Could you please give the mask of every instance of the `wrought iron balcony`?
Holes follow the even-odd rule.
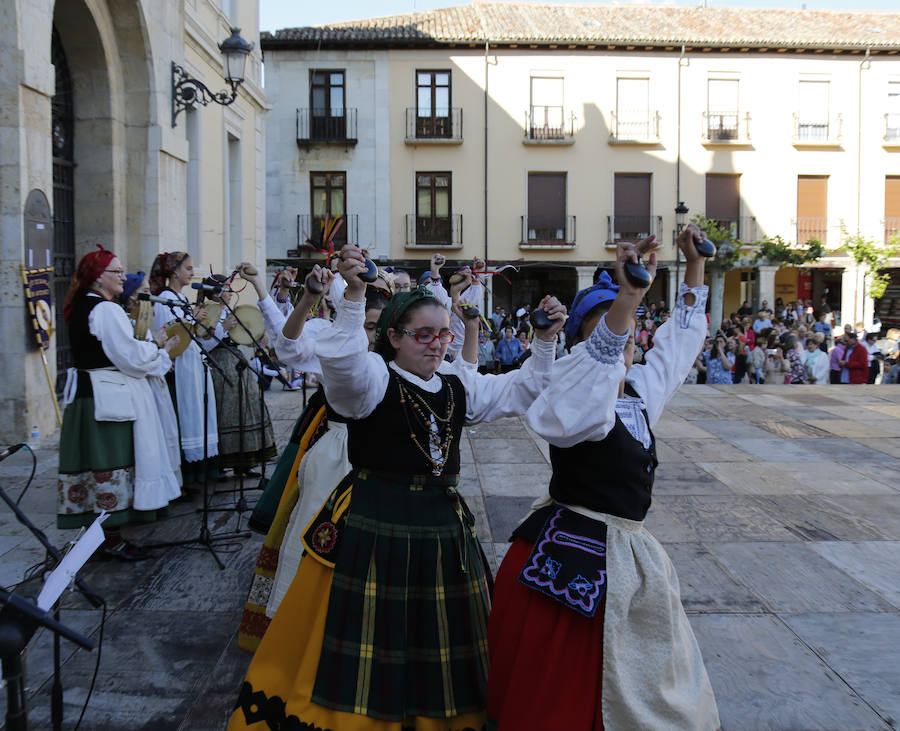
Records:
[[[796,220],[796,243],[801,246],[806,244],[810,239],[815,239],[825,244],[827,239],[827,217],[798,217]]]
[[[706,218],[715,222],[724,229],[729,232],[738,241],[745,243],[755,243],[758,239],[758,230],[756,218],[752,216],[742,216],[734,218],[716,218],[705,214]]]
[[[621,241],[637,242],[653,234],[662,242],[662,216],[646,215],[617,215],[608,217],[608,228],[607,245],[613,245]]]
[[[308,236],[315,241],[320,239],[325,222],[325,217],[306,214],[297,214],[297,238],[298,247],[302,249]],[[344,222],[335,234],[334,241],[335,249],[339,249],[348,242],[355,243],[359,242],[358,233],[358,214],[344,214]]]
[[[462,231],[463,221],[462,214],[452,214],[440,217],[420,217],[415,214],[407,214],[406,219],[407,234],[406,239],[406,246],[432,246],[443,247],[460,246],[462,242]]]
[[[832,118],[826,119],[818,117],[805,116],[799,112],[793,114],[794,122],[793,144],[800,146],[835,146],[840,144],[842,139],[842,118],[839,113]]]
[[[552,246],[571,247],[576,244],[576,216],[572,215],[544,216],[521,216],[521,233],[520,246]]]
[[[750,138],[750,116],[747,112],[742,117],[740,111],[708,111],[702,113],[702,137],[704,143],[737,143],[748,142]]]
[[[554,144],[574,142],[574,123],[575,117],[573,112],[566,120],[563,106],[532,106],[525,116],[525,142],[534,144],[547,143]]]
[[[299,144],[336,144],[355,145],[357,141],[357,108],[349,108],[321,109],[317,108],[297,108],[297,140]]]
[[[461,144],[463,140],[463,121],[462,108],[447,108],[434,110],[434,114],[420,115],[418,108],[406,108],[406,144],[428,143],[437,144],[441,143],[450,144]]]
[[[892,239],[897,238],[900,242],[900,217],[888,217],[884,219],[884,240],[886,245],[891,243]]]
[[[656,110],[626,110],[611,113],[610,142],[624,144],[654,144],[660,142],[660,113]]]

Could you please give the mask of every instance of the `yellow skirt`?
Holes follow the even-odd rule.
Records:
[[[478,731],[486,725],[486,713],[470,713],[447,719],[417,717],[401,722],[383,721],[365,716],[334,710],[312,703],[311,698],[321,651],[329,600],[333,570],[307,554],[302,559],[296,576],[254,655],[227,730],[249,729],[256,731],[280,728],[305,728],[304,724],[327,731]]]

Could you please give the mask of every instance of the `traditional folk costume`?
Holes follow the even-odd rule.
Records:
[[[489,631],[491,674],[488,687],[488,711],[493,727],[505,731],[563,729],[626,731],[641,729],[710,731],[719,727],[716,704],[700,653],[681,603],[677,576],[665,550],[642,525],[650,505],[657,450],[651,429],[690,368],[706,334],[705,306],[708,288],[682,286],[673,315],[658,330],[645,364],[632,366],[627,376],[622,353],[629,335],[617,336],[606,327],[605,315],[588,339],[555,364],[550,385],[527,412],[527,424],[549,442],[553,472],[547,496],[515,531],[514,540],[498,572]],[[682,299],[689,290],[696,299],[689,308]],[[625,397],[616,398],[622,379],[626,380]]]
[[[522,413],[545,385],[554,356],[553,343],[540,343],[528,365],[510,376],[480,376],[475,364],[456,359],[426,381],[367,351],[363,302],[342,301],[333,329],[319,336],[317,350],[329,403],[348,420],[349,450],[353,471],[334,492],[303,535],[306,552],[291,586],[256,653],[244,683],[229,728],[392,729],[482,729],[484,723],[490,576],[475,534],[473,517],[458,491],[459,441],[463,425]],[[422,290],[394,297],[378,324],[384,332],[411,302],[429,295]]]
[[[323,393],[319,390],[314,395],[296,424],[288,449],[293,453],[292,457],[283,456],[276,471],[284,475],[284,479],[270,480],[259,502],[264,506],[252,518],[256,526],[265,526],[266,538],[257,560],[239,631],[238,646],[247,651],[255,651],[293,580],[303,552],[302,533],[329,494],[351,470],[347,454],[347,437],[346,420],[327,406]],[[271,305],[271,298],[265,298],[270,304],[261,307],[268,325],[269,319],[275,334],[276,355],[287,365],[320,375],[321,367],[315,355],[315,340],[318,334],[332,323],[318,317],[307,321],[299,337],[294,339],[285,338],[281,332],[286,318]]]
[[[166,377],[177,413],[182,454],[182,475],[185,484],[203,483],[205,476],[214,479],[218,476],[217,462],[218,440],[215,393],[211,376],[204,372],[201,351],[196,342],[192,342],[175,360],[174,373],[169,373]],[[191,306],[187,297],[166,287],[160,289],[159,278],[171,276],[187,255],[181,252],[159,255],[154,265],[154,272],[151,276],[151,287],[155,295],[182,304],[174,310],[177,316],[188,323],[194,323]],[[176,319],[172,308],[155,302],[154,307],[154,331]],[[204,463],[204,388],[207,394],[206,417],[206,463]],[[164,258],[164,263],[160,265],[160,258]]]
[[[172,365],[168,354],[152,343],[138,341],[133,336],[133,327],[121,306],[100,295],[82,288],[66,304],[65,316],[70,332],[74,364],[69,370],[64,399],[65,409],[60,441],[57,522],[58,528],[75,528],[90,524],[102,510],[110,512],[103,529],[110,529],[130,523],[154,521],[180,493],[177,463],[171,463],[166,446],[166,436],[147,376],[163,376]],[[109,252],[100,252],[109,256],[98,265],[100,273],[114,256]]]
[[[220,320],[209,333],[201,327],[198,334],[210,360],[216,363],[221,370],[214,368],[210,370],[215,396],[218,443],[219,469],[233,469],[237,474],[251,471],[253,467],[272,458],[277,453],[270,416],[265,403],[261,401],[257,374],[249,367],[238,368],[239,362],[236,352],[239,348],[222,326],[222,322],[228,313],[223,310]],[[203,280],[207,284],[221,284],[218,278]],[[212,333],[216,338],[205,337]]]

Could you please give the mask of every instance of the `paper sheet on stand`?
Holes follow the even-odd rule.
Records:
[[[95,520],[53,571],[49,575],[37,599],[37,604],[43,611],[48,611],[72,582],[76,574],[88,560],[105,539],[101,524],[108,517],[105,510]]]

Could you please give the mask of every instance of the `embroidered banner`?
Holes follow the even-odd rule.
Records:
[[[49,348],[50,337],[55,330],[53,326],[52,305],[52,282],[53,268],[27,269],[23,267],[22,273],[25,289],[26,300],[29,311],[33,332],[38,346],[45,351]]]
[[[519,577],[521,583],[544,594],[587,617],[593,617],[606,591],[606,525],[561,507],[553,511],[547,520]]]

